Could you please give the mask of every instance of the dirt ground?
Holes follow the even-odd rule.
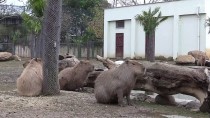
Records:
[[[21,73],[23,69],[22,65],[25,59],[20,62],[14,61],[0,62],[0,118],[49,118],[61,118],[84,117],[90,118],[97,117],[117,117],[154,118],[209,118],[208,114],[203,113],[199,112],[193,112],[184,108],[180,107],[170,106],[163,106],[152,103],[144,102],[133,100],[131,101],[135,104],[132,106],[120,107],[116,105],[97,104],[94,95],[91,91],[94,91],[90,89],[85,92],[77,92],[61,91],[60,95],[54,96],[27,97],[18,96],[16,92],[16,87],[15,83],[17,78]],[[97,68],[101,68],[103,66],[101,63],[94,60],[90,60]]]

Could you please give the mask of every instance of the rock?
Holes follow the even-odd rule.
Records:
[[[170,105],[175,106],[176,104],[174,97],[170,95],[158,95],[155,97],[155,101],[157,104],[164,105]]]
[[[6,52],[0,52],[0,61],[6,61],[11,59],[12,57],[12,53]]]
[[[195,58],[193,56],[189,55],[181,55],[177,57],[175,61],[177,65],[178,64],[194,64],[195,62]]]
[[[210,60],[206,60],[205,66],[210,67]]]
[[[192,51],[189,51],[188,54],[189,55],[193,56],[195,59],[196,60],[198,60],[200,56],[205,56],[205,57],[208,61],[209,59],[205,52],[200,51],[196,50]]]
[[[195,101],[191,101],[184,105],[185,108],[190,109],[199,109],[201,105],[201,104]]]
[[[200,110],[202,112],[206,112],[210,113],[210,91],[208,91],[208,95],[206,99],[205,97],[204,103],[201,105]]]

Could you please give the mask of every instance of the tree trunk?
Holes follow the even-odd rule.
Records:
[[[43,35],[44,43],[44,48],[43,67],[43,94],[46,95],[55,95],[60,93],[60,90],[58,80],[58,55],[60,43],[60,38],[61,20],[62,1],[63,0],[48,0],[47,2],[47,6],[44,13],[44,23],[42,35]]]
[[[141,90],[154,92],[161,95],[172,95],[180,93],[196,97],[201,103],[200,111],[205,112],[210,112],[210,82],[208,74],[207,75],[208,71],[203,69],[194,69],[187,67],[173,65],[169,64],[161,63],[152,63],[145,65],[145,66],[147,70],[146,73],[143,77],[138,77],[134,88],[136,90]],[[108,68],[109,69],[116,68],[117,66],[113,61],[105,59],[97,55],[97,59],[102,62],[103,62],[104,66]],[[89,75],[87,82],[87,86],[92,87],[94,87],[94,82],[97,77],[100,73],[100,72],[95,73],[95,72]]]
[[[153,32],[146,33],[145,49],[145,57],[147,61],[154,62],[155,60],[155,31],[151,31]]]
[[[31,58],[34,58],[35,56],[35,41],[34,34],[32,33],[30,34],[29,34],[30,48]]]

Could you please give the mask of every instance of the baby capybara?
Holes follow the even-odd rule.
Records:
[[[92,65],[91,65],[89,61],[81,61],[73,67],[70,67],[66,68],[60,72],[58,76],[60,87],[61,90],[65,90],[74,91],[83,87],[84,85],[84,83],[87,78],[88,74],[94,70],[94,66]]]
[[[136,77],[139,76],[143,75],[145,69],[143,65],[137,62],[137,61],[128,60],[119,66],[119,67],[108,70],[103,72],[96,78],[95,83],[94,89],[95,97],[98,103],[103,103],[107,104],[112,103],[117,103],[121,106],[125,106],[124,105],[123,99],[125,95],[127,100],[128,106],[130,103],[130,95],[131,91],[134,87],[136,82]]]
[[[41,94],[42,88],[42,79],[43,81],[42,72],[42,64],[41,59],[33,58],[35,59],[30,60],[30,61],[24,69],[22,73],[18,79],[17,80],[17,91],[19,95],[26,96],[37,96]]]

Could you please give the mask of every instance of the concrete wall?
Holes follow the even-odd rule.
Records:
[[[157,28],[155,34],[156,32],[155,41],[156,39],[155,44],[156,47],[155,48],[156,53],[154,54],[157,56],[162,56],[160,55],[167,57],[172,57],[173,55],[173,19],[174,19],[173,17],[169,17],[166,21],[162,22]]]
[[[206,19],[209,18],[210,18],[210,9],[209,4],[210,6],[210,0],[206,0],[205,2],[206,8],[205,6],[206,11],[205,9],[206,13]],[[210,34],[208,33],[209,31],[209,27],[206,27],[206,48],[210,49]]]
[[[136,57],[144,57],[145,49],[145,34],[142,27],[139,22],[135,20],[135,16],[142,13],[142,11],[148,11],[149,7],[153,9],[159,6],[163,16],[169,16],[169,18],[158,26],[156,30],[156,57],[161,55],[167,57],[171,56],[175,59],[178,55],[185,54],[191,50],[195,50],[199,49],[205,51],[206,47],[210,46],[210,41],[206,38],[210,36],[206,34],[207,28],[204,26],[207,15],[207,9],[205,4],[209,3],[209,0],[181,0],[179,1],[169,2],[143,5],[127,7],[108,9],[105,10],[104,29],[104,57],[115,57],[115,33],[119,31],[120,32],[124,32],[126,37],[127,37],[124,43],[125,47],[124,48],[124,57],[130,56],[131,58]],[[127,24],[123,30],[117,30],[114,25],[116,20],[126,20]],[[198,14],[201,17],[198,20]],[[128,40],[128,36],[130,39]]]
[[[130,57],[131,49],[131,40],[130,42],[131,36],[131,20],[125,20],[124,24],[124,28],[116,28],[116,23],[117,22],[113,21],[108,22],[109,33],[108,33],[109,35],[107,36],[109,40],[107,41],[108,47],[108,52],[109,52],[107,56],[111,58],[115,58],[116,48],[116,33],[124,33],[124,58],[129,57]]]

